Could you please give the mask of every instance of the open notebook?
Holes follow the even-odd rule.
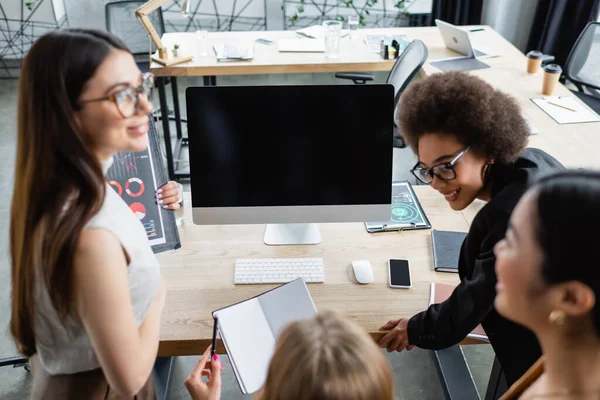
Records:
[[[600,117],[592,110],[586,106],[580,101],[574,97],[568,96],[545,96],[547,97],[535,98],[530,99],[559,124],[579,123],[588,122],[596,122],[600,121]]]
[[[429,305],[442,303],[444,301],[449,298],[455,287],[455,285],[445,284],[432,282],[431,285],[431,289]],[[467,337],[484,341],[489,342],[487,335],[481,325],[478,325]]]
[[[299,278],[260,295],[215,311],[211,314],[218,320],[217,327],[221,338],[229,356],[233,370],[241,390],[245,394],[253,393],[262,387],[266,379],[269,364],[275,348],[276,339],[283,328],[293,321],[312,317],[317,313],[316,308],[303,278]]]

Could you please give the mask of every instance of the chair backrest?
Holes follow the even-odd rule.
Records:
[[[600,89],[600,22],[590,22],[584,29],[573,46],[566,62],[564,73],[566,78],[576,84],[581,84],[596,89]]]
[[[393,85],[395,93],[394,106],[396,106],[402,93],[408,86],[412,80],[426,61],[428,56],[428,51],[426,46],[422,41],[415,39],[406,47],[396,61],[388,77],[387,82],[388,83]]]
[[[401,95],[411,82],[427,59],[428,55],[428,50],[426,46],[422,41],[415,39],[405,48],[394,64],[388,76],[387,83],[392,84],[394,88],[394,126],[396,126],[396,117],[398,110],[397,106]]]
[[[150,52],[149,43],[150,43],[152,53],[156,51],[156,46],[149,40],[149,36],[144,29],[136,17],[135,12],[137,8],[146,3],[146,1],[129,0],[110,2],[105,5],[106,23],[106,30],[121,39],[127,46],[132,53],[136,55],[146,55]],[[159,8],[148,16],[159,36],[164,33],[164,23],[161,9]]]

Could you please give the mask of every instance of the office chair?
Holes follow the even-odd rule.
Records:
[[[148,58],[149,52],[149,42],[153,53],[157,50],[154,43],[149,40],[149,36],[137,19],[135,13],[136,9],[146,3],[146,1],[128,0],[118,1],[110,2],[105,5],[106,29],[108,31],[122,40],[134,56],[147,56],[143,61],[136,61],[141,71],[147,73],[150,69],[150,63]],[[161,9],[159,8],[148,16],[157,32],[158,36],[161,37],[165,31],[164,22]]]
[[[394,85],[394,115],[397,111],[397,106],[401,95],[411,82],[427,59],[428,55],[428,50],[424,43],[417,39],[411,42],[397,59],[388,76],[386,83]],[[342,79],[349,79],[358,84],[363,84],[374,79],[374,75],[367,73],[352,73],[336,73],[334,77]],[[401,148],[405,148],[406,144],[398,132],[394,116],[394,147]]]
[[[600,71],[600,22],[590,22],[584,29],[573,46],[567,60],[564,70],[565,80],[574,84],[578,90],[571,90],[575,95],[597,113],[600,113]]]
[[[139,69],[143,72],[150,72],[149,47],[149,42],[152,54],[157,50],[154,42],[149,40],[149,36],[137,19],[135,12],[137,8],[146,3],[146,1],[132,0],[124,0],[120,1],[109,2],[105,6],[105,18],[106,30],[117,37],[122,40],[134,56]],[[165,31],[165,27],[161,8],[148,15],[159,37],[161,37]],[[154,115],[156,120],[161,119],[159,112],[161,110],[156,110]],[[164,81],[165,85],[171,82],[169,78],[161,77]],[[168,111],[170,121],[175,121],[175,118],[170,115],[173,111]],[[188,121],[182,118],[183,123]],[[142,57],[142,61],[136,59]]]

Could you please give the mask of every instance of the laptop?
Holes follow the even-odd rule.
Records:
[[[497,55],[481,48],[475,48],[471,42],[468,31],[462,28],[440,20],[436,18],[435,22],[439,30],[447,48],[467,57],[480,58],[478,59],[485,58],[494,57]]]

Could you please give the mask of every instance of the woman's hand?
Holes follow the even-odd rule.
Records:
[[[220,363],[218,355],[215,353],[213,359],[209,360],[211,353],[211,346],[209,346],[204,353],[201,359],[199,360],[194,369],[190,374],[185,381],[185,385],[189,392],[193,400],[219,400],[221,393],[221,371],[223,367]],[[208,377],[206,382],[202,379],[203,376]],[[210,362],[209,368],[206,367],[207,362]]]
[[[181,198],[182,194],[178,189],[177,183],[173,181],[170,181],[164,185],[157,190],[155,195],[156,203],[165,209],[176,210],[180,208],[179,202]]]
[[[407,329],[409,319],[401,318],[394,320],[390,320],[379,329],[391,329],[379,342],[379,346],[382,348],[386,348],[388,352],[392,352],[395,350],[400,352],[406,348],[408,350],[412,350],[415,345],[409,345]]]

